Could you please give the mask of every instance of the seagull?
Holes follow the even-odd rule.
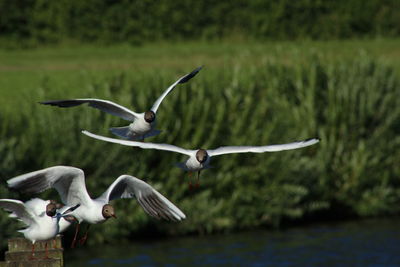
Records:
[[[39,193],[52,187],[57,190],[63,203],[68,206],[72,206],[80,204],[80,208],[70,213],[78,222],[76,229],[74,238],[71,246],[74,247],[79,229],[79,225],[83,222],[91,224],[96,224],[101,223],[112,217],[116,218],[114,207],[108,203],[116,199],[137,197],[136,199],[147,214],[157,219],[162,219],[174,221],[180,221],[186,218],[185,214],[172,203],[148,184],[141,180],[135,177],[127,175],[120,175],[99,198],[93,199],[88,194],[85,183],[85,176],[83,170],[74,167],[66,166],[55,166],[14,177],[7,181],[9,187],[24,193]],[[81,245],[86,241],[88,229],[81,241]]]
[[[108,142],[110,142],[133,147],[139,147],[143,149],[154,149],[175,152],[189,156],[189,158],[185,161],[177,164],[177,167],[190,172],[198,172],[197,178],[199,181],[200,170],[211,168],[210,163],[211,157],[220,155],[236,153],[254,153],[273,152],[296,149],[313,145],[319,142],[320,138],[313,138],[302,141],[292,142],[293,143],[259,146],[230,146],[220,147],[216,149],[199,149],[191,150],[168,144],[150,143],[123,140],[96,135],[83,129],[82,133],[90,137]],[[198,187],[198,181],[196,185]]]
[[[161,131],[155,129],[156,125],[156,113],[161,103],[168,94],[174,89],[177,84],[182,84],[187,82],[197,74],[203,67],[198,67],[190,73],[180,78],[163,92],[163,93],[155,102],[149,110],[143,113],[137,113],[127,108],[113,102],[106,100],[90,98],[63,100],[55,100],[40,102],[42,104],[56,106],[64,108],[72,107],[87,103],[88,103],[90,107],[96,108],[110,114],[132,122],[128,126],[120,127],[110,128],[111,132],[121,138],[131,140],[142,141],[146,138],[158,135]]]
[[[70,223],[63,218],[66,216],[70,216],[69,213],[75,210],[80,205],[78,204],[74,207],[63,207],[62,210],[57,210],[57,205],[54,201],[48,200],[44,200],[37,197],[26,202],[25,203],[19,200],[9,199],[0,199],[0,207],[8,211],[12,212],[9,216],[13,218],[17,218],[28,226],[26,229],[17,231],[24,234],[24,237],[32,242],[31,259],[34,259],[35,242],[48,240],[54,238],[59,233],[67,228]],[[46,254],[45,258],[48,258],[47,242],[45,245]],[[64,221],[63,226],[61,226],[61,221]]]

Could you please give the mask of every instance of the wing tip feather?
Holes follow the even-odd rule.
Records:
[[[303,143],[309,143],[311,145],[315,144],[321,141],[322,140],[318,137],[314,137],[316,138],[309,138],[303,141]]]
[[[190,73],[186,75],[182,78],[181,79],[179,82],[179,84],[185,83],[189,81],[192,78],[197,75],[197,74],[203,67],[203,65],[198,67]]]

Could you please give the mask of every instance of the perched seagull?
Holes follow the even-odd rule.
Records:
[[[141,141],[148,137],[154,136],[160,133],[162,131],[155,130],[156,124],[156,113],[163,99],[174,89],[177,84],[185,83],[195,76],[200,71],[202,67],[198,67],[190,73],[180,78],[168,88],[164,92],[155,102],[151,108],[151,109],[143,113],[137,113],[113,102],[106,100],[89,98],[85,99],[57,100],[40,102],[42,104],[56,106],[64,108],[72,107],[87,103],[91,107],[99,109],[110,114],[132,122],[130,125],[123,127],[110,128],[110,131],[114,134],[122,138],[130,140],[137,140]]]
[[[176,152],[189,156],[189,158],[185,161],[177,164],[178,167],[186,171],[193,172],[198,172],[198,178],[201,170],[210,168],[210,161],[211,157],[225,154],[238,153],[246,153],[250,152],[253,153],[274,152],[286,150],[290,150],[310,146],[319,142],[319,138],[314,138],[296,142],[283,144],[260,146],[232,146],[220,147],[216,149],[200,149],[192,150],[186,149],[169,144],[147,143],[110,138],[94,134],[84,130],[82,133],[96,139],[128,146],[139,147],[143,149],[153,149]]]
[[[57,211],[57,205],[55,202],[48,200],[43,200],[38,198],[34,198],[26,202],[25,203],[19,200],[9,199],[0,199],[0,207],[11,212],[10,217],[17,218],[28,226],[26,229],[17,231],[24,234],[24,237],[32,242],[31,259],[34,259],[34,245],[36,241],[42,241],[52,239],[62,230],[66,229],[69,225],[68,221],[67,221],[62,218],[69,215],[69,213],[79,207],[79,203],[74,207],[64,207],[62,211]],[[45,258],[48,258],[47,242],[45,245],[46,254]],[[61,229],[61,225],[59,225],[63,220],[63,229]]]
[[[25,193],[38,193],[50,188],[57,189],[63,203],[68,206],[72,206],[80,204],[80,208],[70,213],[78,221],[72,246],[74,247],[81,222],[86,222],[90,224],[95,224],[103,222],[112,217],[116,218],[115,212],[113,206],[108,203],[112,200],[123,198],[131,198],[135,197],[146,213],[155,218],[175,221],[179,221],[186,218],[182,211],[148,184],[141,180],[132,176],[126,175],[122,175],[116,179],[102,195],[96,199],[92,199],[89,195],[86,189],[84,172],[78,168],[66,166],[56,166],[17,176],[7,181],[9,187]],[[87,235],[87,230],[81,242],[85,242]]]

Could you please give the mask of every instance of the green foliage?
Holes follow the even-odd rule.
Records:
[[[75,40],[81,42],[124,43],[139,44],[156,40],[209,39],[234,38],[277,39],[333,39],[355,37],[388,37],[399,36],[399,29],[400,14],[398,0],[343,0],[331,1],[311,0],[247,1],[241,0],[219,1],[196,1],[192,0],[178,1],[163,0],[159,1],[138,0],[132,1],[125,0],[115,1],[94,0],[78,1],[61,0],[57,1],[35,0],[12,1],[0,0],[0,35],[2,46],[33,46],[39,44]]]
[[[344,210],[352,215],[362,216],[399,214],[398,205],[400,198],[398,161],[400,157],[400,86],[391,69],[361,54],[355,59],[333,63],[324,61],[316,54],[303,63],[289,66],[266,60],[262,64],[251,67],[238,64],[212,69],[204,68],[191,82],[179,86],[160,106],[158,128],[164,132],[148,141],[168,143],[188,148],[214,148],[227,145],[259,145],[283,143],[319,136],[322,140],[319,144],[303,149],[275,153],[253,154],[233,154],[214,158],[212,164],[215,168],[202,172],[200,189],[190,192],[187,187],[187,175],[172,165],[184,159],[182,155],[161,151],[143,150],[99,141],[80,134],[82,129],[109,136],[108,128],[127,125],[125,121],[88,107],[65,109],[39,105],[36,101],[74,97],[93,97],[111,100],[138,111],[145,111],[167,86],[178,77],[175,71],[138,71],[134,73],[122,73],[111,78],[93,79],[91,86],[82,88],[78,94],[72,96],[63,85],[50,87],[45,79],[34,96],[19,99],[8,117],[1,116],[0,141],[0,176],[3,181],[17,175],[55,165],[72,165],[83,169],[87,176],[87,187],[93,197],[101,194],[116,177],[126,173],[145,180],[153,185],[185,212],[187,219],[180,223],[156,222],[142,211],[133,199],[115,201],[118,218],[94,227],[103,229],[99,233],[93,232],[89,242],[94,243],[122,239],[147,230],[170,234],[207,233],[259,227],[277,227],[287,220],[296,220],[322,212],[336,212],[339,217]],[[4,218],[5,212],[1,211],[0,224],[2,239],[15,234],[10,227],[12,220]],[[4,187],[0,187],[2,197],[31,198],[10,193]],[[50,190],[40,196],[57,198],[57,194]]]

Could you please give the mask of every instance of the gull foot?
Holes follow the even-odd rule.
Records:
[[[84,245],[88,237],[86,234],[84,237],[83,237],[78,241],[80,245]]]

